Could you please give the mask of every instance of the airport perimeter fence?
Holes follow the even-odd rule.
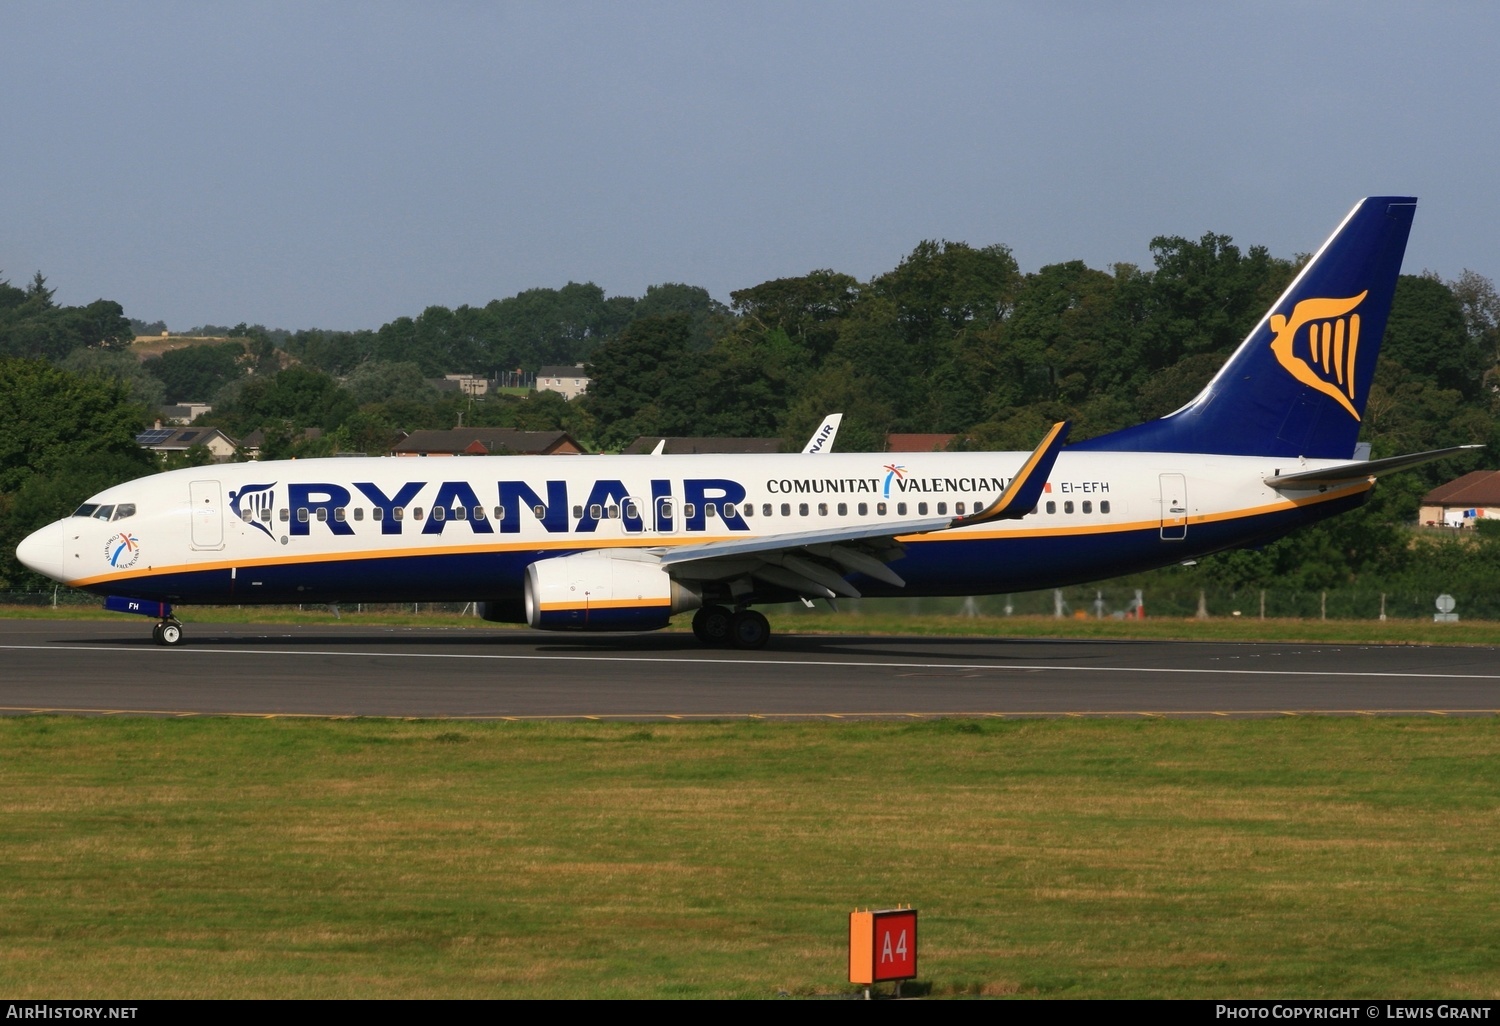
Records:
[[[1387,619],[1433,619],[1439,592],[1419,593],[1410,590],[1340,589],[1302,591],[1286,589],[1140,588],[1113,586],[1088,586],[1002,595],[946,598],[838,599],[839,610],[886,615],[984,617],[1029,616],[1093,619],[1227,617],[1258,618],[1370,620]],[[1500,620],[1500,594],[1456,589],[1448,593],[1454,600],[1453,610],[1461,619]]]
[[[1302,590],[1249,588],[1240,590],[1102,585],[973,597],[837,599],[839,611],[877,615],[977,617],[1031,616],[1094,619],[1223,617],[1364,620],[1392,619],[1431,620],[1437,611],[1437,591],[1357,589]],[[474,603],[423,603],[402,603],[283,606],[268,608],[293,609],[356,617],[364,613],[478,616]],[[79,608],[102,606],[101,598],[61,586],[50,592],[0,592],[0,606]],[[1500,593],[1471,589],[1452,589],[1453,611],[1462,620],[1500,621]],[[817,602],[811,611],[795,603],[777,608],[794,614],[827,613],[827,603]]]

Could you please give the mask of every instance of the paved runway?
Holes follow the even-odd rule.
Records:
[[[897,717],[904,716],[1415,714],[1500,714],[1500,648],[914,638],[778,635],[766,651],[705,650],[686,634],[579,636],[482,629],[188,625],[188,644],[169,650],[151,644],[147,620],[113,622],[0,621],[0,713],[205,714],[519,718]]]

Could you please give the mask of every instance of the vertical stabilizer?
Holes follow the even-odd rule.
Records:
[[[1354,450],[1416,204],[1412,197],[1369,197],[1355,207],[1201,393],[1181,409],[1158,420],[1076,444],[1073,449],[1100,451],[1150,451],[1349,459]]]

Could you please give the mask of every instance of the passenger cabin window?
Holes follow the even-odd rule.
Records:
[[[683,505],[683,516],[687,519],[692,519],[696,513],[696,507],[694,503],[685,503]]]
[[[717,511],[716,504],[712,502],[705,503],[705,515],[709,518],[717,518]]]
[[[412,507],[412,516],[414,520],[419,521],[423,519],[424,512],[422,507]]]
[[[1070,500],[1066,500],[1063,505],[1063,512],[1066,514],[1072,514],[1074,511],[1074,503]]]
[[[481,521],[486,519],[484,507],[480,506],[473,507],[471,512],[473,520]]]
[[[434,507],[432,511],[432,520],[436,522],[443,522],[446,517],[446,511],[444,507]]]
[[[788,503],[781,503],[781,515],[785,517],[791,515],[791,505]]]
[[[828,505],[825,503],[818,503],[818,516],[828,516]]]
[[[1056,514],[1056,501],[1048,501],[1046,504],[1046,512],[1049,514]]]
[[[384,509],[380,507],[375,507],[371,509],[371,520],[375,522],[382,522],[384,517]]]
[[[280,522],[287,523],[290,518],[290,512],[288,508],[281,508],[278,512]]]
[[[842,502],[837,504],[837,515],[841,517],[847,516],[848,510],[847,503]]]
[[[917,514],[925,516],[928,512],[928,504],[925,502],[920,502],[917,506]]]
[[[876,504],[876,513],[881,516],[885,516],[887,512],[887,505],[884,501]]]
[[[809,507],[807,503],[799,503],[799,515],[804,517],[809,515]]]
[[[966,511],[966,506],[964,502],[960,501],[955,503],[955,515],[964,515]]]
[[[625,517],[628,519],[640,519],[639,506],[633,498],[625,503]]]
[[[496,506],[493,510],[493,518],[498,521],[504,519],[505,513],[504,507],[500,506]]]
[[[904,516],[907,514],[907,503],[903,502],[899,502],[897,505],[897,514]]]
[[[298,508],[297,513],[297,518],[299,522],[305,523],[309,521],[308,510],[305,508]]]
[[[1087,514],[1092,513],[1092,503],[1089,499],[1082,502],[1082,513]]]
[[[1100,503],[1100,512],[1103,514],[1110,514],[1110,504],[1109,500],[1102,500]]]
[[[401,521],[404,520],[405,514],[405,507],[394,507],[392,510],[392,518],[397,521]]]
[[[743,517],[751,517],[754,512],[754,503],[747,502],[743,504],[741,512]]]
[[[538,504],[532,508],[533,515],[539,520],[544,520],[546,516],[546,508],[544,505]]]
[[[364,511],[362,507],[356,507],[353,512],[353,519],[357,522],[364,520]]]
[[[857,514],[860,516],[866,516],[868,513],[868,504],[863,502],[857,504]]]
[[[589,519],[596,521],[602,519],[602,506],[599,504],[591,504],[588,509]]]
[[[346,521],[347,517],[347,510],[343,507],[339,507],[335,509],[335,520],[341,523]]]

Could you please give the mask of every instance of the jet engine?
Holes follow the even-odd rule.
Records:
[[[526,620],[533,628],[553,630],[606,631],[654,630],[666,626],[673,614],[702,606],[702,594],[690,583],[677,582],[649,555],[626,551],[595,551],[538,561],[528,566],[524,596]]]

